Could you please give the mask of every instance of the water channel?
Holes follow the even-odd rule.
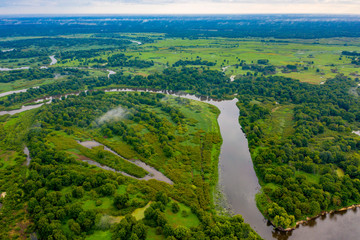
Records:
[[[281,232],[274,229],[262,215],[257,208],[255,202],[255,195],[259,192],[260,188],[253,166],[246,137],[242,131],[238,121],[239,111],[236,105],[237,99],[222,101],[215,101],[186,94],[181,95],[170,92],[162,92],[162,93],[175,95],[190,99],[202,101],[213,105],[219,108],[221,112],[219,116],[218,121],[223,141],[219,162],[219,187],[222,191],[233,213],[242,215],[245,221],[264,239],[296,240],[343,239],[359,239],[360,233],[360,228],[357,226],[360,221],[360,212],[357,208],[323,215],[306,223],[299,225],[296,230],[289,232]],[[110,89],[109,91],[135,91],[132,89]],[[27,110],[28,109],[18,109],[16,113]],[[32,106],[33,108],[42,106],[42,104]],[[6,114],[0,111],[0,115]]]
[[[21,67],[17,68],[0,68],[0,71],[8,71],[19,70],[23,70],[30,69],[30,67]]]
[[[109,148],[100,143],[93,140],[91,141],[86,141],[82,142],[78,141],[79,144],[90,149],[97,146],[103,146],[105,150],[110,152],[125,160],[138,166],[142,168],[149,173],[145,177],[141,178],[137,178],[126,173],[118,171],[107,166],[103,165],[91,160],[85,160],[83,161],[87,162],[92,165],[95,165],[103,169],[121,173],[121,174],[140,180],[147,180],[154,179],[168,183],[172,185],[173,183],[172,181],[163,174],[154,168],[139,160],[129,160],[125,158]]]
[[[133,43],[137,43],[135,44],[141,45],[142,43],[143,42],[133,40],[129,40]]]
[[[49,56],[51,60],[50,66],[51,65],[55,65],[57,63],[57,59],[55,59],[55,55],[51,55],[53,56]]]
[[[31,68],[28,66],[24,66],[26,67],[12,68],[1,68],[0,66],[0,71],[7,71],[22,70],[26,70]],[[55,59],[55,55],[51,55],[53,56],[49,56],[49,57],[51,61],[52,62],[48,65],[53,65],[57,63],[57,59]],[[41,68],[40,66],[40,69],[44,69],[48,68],[46,66],[42,66]]]

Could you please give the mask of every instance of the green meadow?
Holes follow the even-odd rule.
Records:
[[[52,55],[56,55],[58,63],[52,67],[78,67],[89,73],[89,77],[107,77],[107,68],[116,72],[122,72],[126,75],[140,75],[145,76],[162,71],[180,60],[194,61],[199,59],[214,63],[214,66],[204,66],[207,68],[222,71],[230,78],[242,75],[253,74],[261,75],[263,73],[247,69],[242,70],[241,62],[251,65],[257,65],[257,60],[268,59],[267,65],[275,67],[275,75],[287,77],[314,84],[319,84],[340,73],[355,79],[359,77],[359,66],[351,64],[351,59],[341,55],[342,51],[360,51],[360,40],[356,38],[342,38],[306,40],[298,39],[265,39],[249,38],[243,39],[217,38],[195,39],[167,38],[160,34],[142,34],[142,36],[153,40],[155,42],[138,45],[134,43],[127,47],[126,51],[110,45],[105,48],[99,45],[84,44],[74,47],[70,46],[59,48],[55,46],[44,48]],[[131,59],[136,60],[153,61],[154,65],[147,68],[141,68],[128,66],[120,67],[108,67],[106,63],[109,56],[123,53]],[[58,79],[19,80],[7,83],[0,83],[0,92],[26,88],[37,86],[66,79],[62,77]],[[99,51],[98,56],[81,57],[63,60],[57,56],[62,52],[81,51],[94,51]],[[43,64],[32,58],[12,59],[19,66],[38,67]],[[7,60],[0,60],[0,67],[14,67],[14,63]],[[126,39],[136,39],[140,34],[118,34]],[[286,71],[287,64],[297,66],[296,70]],[[76,37],[85,39],[91,35],[76,35]],[[105,62],[98,65],[97,60]],[[96,37],[101,40],[107,38]],[[199,64],[193,67],[201,67]]]

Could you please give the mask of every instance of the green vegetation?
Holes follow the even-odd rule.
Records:
[[[3,47],[16,49],[13,51],[1,53],[0,67],[19,67],[30,66],[34,70],[49,63],[49,56],[54,55],[59,60],[55,66],[63,68],[72,67],[78,67],[94,76],[104,76],[104,69],[111,69],[117,72],[122,72],[126,75],[136,75],[145,76],[161,72],[169,66],[180,68],[184,66],[195,66],[212,70],[224,71],[227,76],[241,76],[250,74],[261,75],[275,75],[289,77],[302,81],[318,84],[341,73],[355,79],[359,75],[357,67],[358,57],[353,52],[360,52],[360,45],[357,38],[347,39],[347,38],[311,40],[288,39],[280,41],[273,40],[212,38],[191,40],[178,38],[164,38],[160,35],[148,34],[141,34],[145,44],[136,46],[130,45],[128,40],[141,41],[138,35],[124,34],[113,34],[112,40],[106,35],[96,34],[97,38],[91,38],[85,34],[74,37],[50,38],[40,38],[16,39],[3,43]],[[55,80],[41,77],[29,84],[1,84],[0,91],[26,88],[40,85],[45,81]]]
[[[59,151],[65,151],[82,160],[86,159],[90,159],[95,161],[99,163],[110,167],[116,170],[125,172],[133,176],[140,178],[146,176],[147,172],[141,168],[109,152],[104,150],[103,147],[98,147],[91,149],[82,146],[74,140],[75,135],[69,135],[62,131],[58,132],[54,131],[48,139],[55,147]],[[72,132],[69,129],[68,132]]]
[[[262,193],[257,196],[257,204],[262,213],[272,221],[274,225],[283,229],[296,226],[294,222],[319,214],[323,211],[327,211],[351,205],[360,201],[359,168],[358,152],[360,141],[359,137],[351,133],[352,129],[359,129],[358,121],[360,116],[359,99],[351,94],[349,90],[357,86],[357,82],[340,75],[333,79],[329,80],[323,85],[318,86],[303,84],[293,80],[278,78],[260,78],[243,80],[238,104],[241,114],[239,120],[247,136],[256,171],[262,186]]]
[[[219,110],[210,105],[177,97],[166,97],[162,94],[128,92],[110,93],[95,91],[84,94],[69,96],[53,103],[12,117],[4,116],[2,122],[3,146],[10,150],[2,152],[7,159],[14,159],[26,143],[32,158],[30,168],[22,165],[25,160],[23,154],[13,165],[23,172],[15,179],[21,183],[14,187],[14,178],[2,188],[10,196],[5,198],[4,209],[9,209],[4,218],[5,229],[11,229],[12,222],[27,221],[30,229],[35,230],[40,238],[56,237],[60,239],[75,239],[80,238],[93,239],[97,237],[127,239],[136,237],[143,240],[155,228],[156,236],[187,238],[199,236],[226,236],[230,234],[236,234],[245,238],[254,239],[259,238],[241,218],[219,218],[213,214],[212,192],[217,180],[217,164],[221,141],[219,130],[216,120]],[[161,171],[174,182],[174,186],[155,180],[141,181],[85,164],[82,160],[89,159],[127,173],[136,177],[144,177],[148,172],[133,164],[100,147],[87,148],[76,142],[95,139],[123,156],[143,161]],[[232,224],[242,231],[214,233],[207,231],[212,225]],[[15,220],[11,214],[26,206],[28,214],[23,213]],[[14,131],[21,128],[22,136],[16,135]],[[18,205],[10,202],[16,195]],[[13,237],[4,231],[2,236]],[[21,198],[12,192],[21,193]],[[6,166],[6,171],[10,171],[10,166]],[[25,122],[23,116],[29,117]]]
[[[0,97],[0,110],[14,109],[33,104],[38,98],[54,96],[52,103],[33,110],[10,116],[0,116],[0,191],[8,194],[1,200],[2,208],[0,238],[10,239],[25,238],[34,230],[40,238],[75,239],[175,239],[231,238],[252,239],[260,238],[239,216],[231,217],[216,216],[214,212],[213,193],[216,186],[221,138],[216,119],[220,110],[207,104],[161,94],[129,92],[105,92],[104,89],[127,87],[179,91],[222,99],[237,97],[241,116],[239,121],[248,139],[249,147],[262,191],[256,198],[259,209],[275,226],[283,229],[295,226],[296,222],[321,213],[360,202],[359,160],[360,138],[351,132],[360,128],[359,75],[358,70],[360,43],[358,39],[290,40],[278,40],[207,38],[200,39],[172,38],[159,34],[119,34],[103,33],[56,37],[20,38],[3,41],[2,47],[17,49],[0,55],[0,67],[17,67],[30,66],[30,69],[0,72],[0,92],[39,86],[26,92]],[[95,140],[127,159],[142,161],[158,170],[172,181],[173,185],[152,179],[148,181],[138,180],[148,175],[147,171],[100,146],[88,148],[78,142]],[[129,177],[88,164],[84,160],[90,160],[130,175]],[[24,146],[28,146],[32,159],[30,167],[25,166]],[[49,55],[55,55],[59,63],[44,69],[38,67],[49,64]],[[130,41],[142,41],[141,46]],[[118,72],[108,76],[108,70]]]

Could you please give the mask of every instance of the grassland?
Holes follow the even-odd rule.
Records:
[[[283,76],[315,84],[319,84],[341,73],[352,78],[360,77],[359,67],[351,63],[351,59],[341,56],[342,51],[360,51],[360,40],[356,38],[342,38],[307,40],[293,39],[276,40],[272,39],[258,39],[254,38],[244,39],[212,38],[191,40],[178,38],[165,38],[160,34],[141,34],[155,41],[153,43],[135,44],[130,46],[125,50],[119,50],[114,46],[108,46],[109,50],[104,49],[97,57],[68,59],[64,61],[60,59],[56,66],[63,67],[80,67],[86,69],[91,76],[107,76],[106,68],[117,72],[121,71],[125,74],[146,76],[153,73],[160,72],[180,60],[195,60],[199,59],[216,63],[216,65],[208,68],[225,72],[228,77],[241,75],[255,72],[251,70],[242,70],[242,66],[235,66],[244,60],[246,64],[256,64],[258,59],[269,59],[268,65],[273,65],[276,70],[275,75]],[[107,67],[105,63],[101,69],[96,68],[97,63],[91,61],[101,59],[105,61],[110,55],[122,53],[134,59],[153,61],[155,66],[142,69],[134,67]],[[33,81],[26,81],[20,80],[8,83],[0,83],[0,92],[26,88],[65,79],[38,79]],[[81,45],[74,48],[70,46],[61,48],[55,46],[45,49],[54,54],[63,51],[96,50],[102,47],[98,45]],[[33,59],[12,59],[19,66],[38,67],[42,64]],[[0,67],[14,67],[14,63],[7,60],[0,60]],[[128,39],[135,39],[141,35],[135,33],[133,34],[118,34]],[[283,71],[287,65],[297,65],[297,71]],[[77,38],[88,38],[88,34],[81,35]]]
[[[153,60],[156,64],[152,67],[144,70],[127,68],[123,69],[129,74],[138,74],[145,75],[159,71],[173,64],[180,59],[185,60],[196,60],[198,56],[203,60],[218,63],[214,66],[211,66],[210,69],[222,70],[223,67],[229,66],[224,73],[229,76],[233,75],[246,74],[249,70],[243,70],[239,67],[232,66],[243,60],[248,64],[255,63],[260,59],[268,59],[270,64],[275,66],[277,70],[276,75],[284,76],[311,83],[318,84],[340,73],[347,75],[353,74],[349,77],[356,77],[359,69],[355,65],[351,64],[351,60],[344,57],[340,59],[341,51],[360,51],[359,39],[329,39],[309,42],[308,40],[285,40],[282,42],[272,42],[268,41],[264,42],[259,39],[231,39],[215,38],[213,39],[203,39],[193,40],[171,39],[159,40],[154,43],[141,45],[127,52],[128,55],[144,60]],[[281,73],[282,68],[288,64],[299,66],[297,72]],[[101,57],[106,58],[107,54]],[[304,70],[305,66],[309,70]]]
[[[138,177],[143,177],[148,173],[140,168],[115,155],[105,151],[100,147],[89,149],[80,145],[80,144],[76,142],[73,135],[69,136],[63,132],[53,132],[48,139],[55,147],[59,151],[65,151],[77,158],[82,160],[89,159],[97,161],[104,164],[117,170],[123,171],[131,175]]]

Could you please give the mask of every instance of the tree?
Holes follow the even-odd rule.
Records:
[[[84,190],[82,186],[77,186],[79,187],[74,187],[72,191],[72,196],[76,198],[82,198],[84,194]]]
[[[146,239],[147,231],[146,226],[142,223],[138,222],[138,223],[134,225],[132,229],[133,233],[135,233],[139,239]]]
[[[175,202],[173,202],[171,206],[171,209],[173,213],[178,213],[180,209],[179,204]]]
[[[76,235],[80,235],[81,233],[81,228],[79,224],[79,223],[76,222],[72,219],[71,218],[68,222],[69,227],[71,231],[73,231]]]
[[[100,193],[105,196],[110,196],[114,194],[116,189],[115,185],[110,183],[106,183],[106,184],[100,187]]]
[[[156,201],[158,201],[162,203],[162,204],[166,206],[168,204],[169,200],[168,196],[163,192],[157,192],[156,195]]]
[[[174,236],[178,239],[182,240],[187,239],[190,235],[190,231],[187,227],[183,226],[179,225],[181,226],[177,226],[174,231]]]
[[[114,200],[114,205],[117,207],[115,208],[121,209],[125,208],[128,201],[129,201],[129,197],[127,193],[119,195],[115,195]]]
[[[91,211],[84,211],[80,213],[76,221],[79,223],[83,231],[87,232],[88,231],[91,229],[95,222],[95,218],[96,218],[95,212]]]
[[[173,236],[174,235],[174,231],[173,227],[169,224],[165,224],[163,227],[163,233],[165,237]]]
[[[117,240],[126,240],[130,239],[137,240],[135,239],[145,240],[147,231],[145,226],[141,223],[137,221],[134,217],[130,215],[126,215],[124,219],[121,220],[121,222],[113,226],[112,231],[113,232],[112,239]]]

